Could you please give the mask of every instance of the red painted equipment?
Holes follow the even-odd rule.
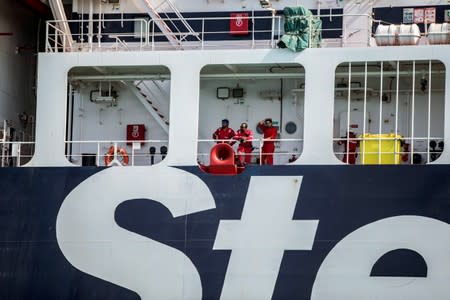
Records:
[[[145,140],[145,125],[143,124],[130,124],[128,125],[127,126],[127,145],[131,145],[133,141],[141,141]],[[142,145],[145,143],[143,142],[140,144]]]
[[[247,35],[248,33],[248,13],[231,13],[230,24],[230,34],[233,35]]]
[[[403,146],[403,152],[401,156],[401,158],[403,162],[407,162],[409,159],[409,152],[410,144],[408,143],[404,143]]]
[[[235,163],[235,154],[233,148],[228,144],[223,143],[215,145],[211,150],[210,155],[210,166],[207,168],[207,172],[214,174],[234,175],[238,173],[237,167]]]
[[[121,164],[124,166],[128,165],[129,161],[129,157],[128,154],[124,148],[117,148],[117,152],[116,150],[117,155],[117,159],[121,160]],[[104,159],[105,166],[110,166],[112,162],[114,159],[114,146],[110,146],[107,153],[105,154]]]

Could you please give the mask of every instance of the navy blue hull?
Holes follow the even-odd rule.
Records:
[[[127,201],[118,206],[115,212],[115,220],[120,227],[178,249],[188,256],[200,274],[204,299],[219,299],[232,250],[212,250],[220,220],[240,220],[251,176],[304,176],[293,220],[319,220],[312,251],[286,250],[284,254],[273,294],[273,299],[310,299],[313,284],[320,266],[331,249],[346,236],[360,227],[384,218],[406,215],[423,216],[450,223],[450,165],[429,165],[425,166],[294,166],[250,167],[239,176],[215,176],[203,173],[196,167],[186,167],[182,169],[194,174],[206,183],[214,197],[216,208],[180,217],[173,218],[168,209],[158,202],[139,199]],[[91,167],[77,168],[0,168],[0,299],[140,299],[135,292],[79,271],[68,262],[59,248],[56,237],[56,220],[59,209],[65,198],[78,184],[103,169]],[[402,276],[427,277],[427,266],[419,256],[410,251],[396,251],[389,257],[385,257],[374,265],[370,276]],[[282,197],[281,191],[274,191],[272,197]]]

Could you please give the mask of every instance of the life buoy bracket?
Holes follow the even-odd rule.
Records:
[[[116,153],[114,153],[115,146],[111,146],[108,150],[109,151],[105,154],[104,159],[105,166],[110,166],[114,163],[116,163],[119,165],[124,166],[128,165],[129,161],[129,157],[127,152],[124,148],[120,147],[117,147]]]

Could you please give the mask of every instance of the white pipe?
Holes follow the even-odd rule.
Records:
[[[98,33],[97,37],[98,43],[98,47],[101,48],[101,41],[102,23],[102,1],[100,1],[99,6],[98,24]]]
[[[430,133],[431,119],[431,79],[432,81],[431,74],[431,68],[432,70],[431,59],[429,62],[428,85],[428,106],[427,133],[427,163],[431,162],[430,161],[430,139],[431,131]]]
[[[349,141],[350,136],[349,131],[350,133],[350,111],[351,105],[350,107],[351,97],[351,71],[352,65],[350,61],[349,65],[348,76],[348,88],[347,107],[347,121],[345,133],[346,133],[346,162],[348,165],[349,161],[349,149],[350,139]]]
[[[251,78],[249,79],[260,78],[266,79],[279,78],[293,78],[298,79],[306,77],[304,73],[298,72],[300,73],[237,73],[205,74],[201,74],[200,78],[204,80],[213,79],[244,79]],[[170,79],[170,74],[127,74],[125,75],[81,75],[69,76],[69,80],[103,81],[116,80],[147,80]],[[354,78],[356,74],[365,77],[379,76],[379,72],[352,72],[352,77]],[[384,76],[395,75],[399,76],[402,75],[410,75],[412,72],[383,72]],[[336,73],[336,78],[344,77],[348,77],[348,73],[344,72]],[[445,71],[433,71],[432,74],[445,74]]]
[[[93,0],[89,0],[89,14],[88,31],[88,43],[90,47],[90,48],[92,52],[93,34]]]
[[[319,0],[317,2],[317,17],[320,17],[321,3],[321,1]]]
[[[84,1],[81,1],[82,5],[81,12],[81,20],[80,29],[81,35],[80,39],[83,45],[84,39]]]
[[[395,113],[395,117],[396,115],[395,122],[395,135],[399,134],[398,133],[398,124],[399,114],[398,116],[399,110],[399,73],[400,63],[401,62],[397,61],[396,72],[396,94]]]
[[[397,155],[397,153],[395,153],[397,140],[398,130],[398,120],[399,116],[398,114],[399,96],[399,66],[399,61],[397,61],[396,69],[397,73],[396,80],[396,93],[395,112],[395,128],[394,132],[395,136],[394,145],[394,155]],[[403,149],[400,149],[400,152],[403,152]]]
[[[383,87],[383,76],[384,62],[381,62],[380,75],[380,82],[379,109],[379,131],[378,150],[378,163],[381,164],[381,144],[382,124],[382,107]]]
[[[413,63],[413,67],[412,86],[412,97],[411,119],[411,164],[413,164],[414,144],[414,132],[415,112],[415,78],[416,66],[416,62],[414,59]]]
[[[366,162],[365,161],[365,153],[366,149],[365,145],[365,141],[367,114],[367,60],[365,63],[365,67],[364,86],[364,94],[363,113],[363,138],[364,136],[363,143],[363,149],[364,151],[362,153],[362,163]]]

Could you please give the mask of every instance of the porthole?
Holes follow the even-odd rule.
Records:
[[[289,121],[291,122],[286,123],[285,128],[286,133],[290,134],[294,134],[297,130],[297,126],[295,122]]]

